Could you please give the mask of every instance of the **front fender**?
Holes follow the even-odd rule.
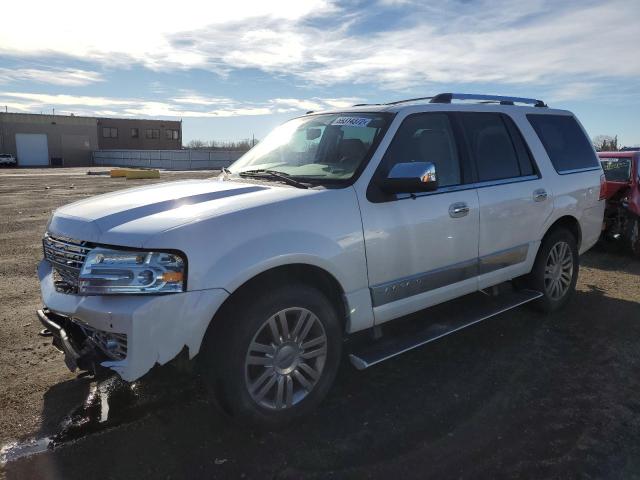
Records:
[[[344,248],[350,239],[343,239],[342,245],[328,238],[315,233],[299,231],[283,231],[250,239],[237,245],[233,249],[218,257],[205,275],[212,282],[231,293],[252,278],[272,268],[294,264],[306,264],[320,268],[333,276],[346,292],[360,288],[366,284],[366,272],[360,259],[360,252]],[[351,239],[354,244],[358,239]]]

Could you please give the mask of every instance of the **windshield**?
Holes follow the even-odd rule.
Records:
[[[630,180],[631,176],[631,159],[623,157],[621,158],[615,158],[610,157],[606,158],[601,158],[601,162],[604,172],[606,180],[611,181],[617,181],[626,182]]]
[[[262,141],[229,167],[230,173],[236,174],[253,170],[270,170],[306,180],[347,180],[352,177],[377,143],[387,126],[390,116],[384,113],[344,113],[307,116],[288,121],[274,130]]]

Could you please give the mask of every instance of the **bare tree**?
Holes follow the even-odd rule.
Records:
[[[207,146],[206,142],[196,139],[192,139],[194,140],[190,140],[187,144],[186,147],[190,149],[202,149],[207,147]]]
[[[596,151],[616,151],[619,149],[618,142],[618,136],[602,135],[598,135],[592,139],[592,142]]]
[[[195,139],[190,141],[186,144],[186,148],[193,149],[223,150],[242,151],[247,151],[257,144],[259,140],[253,139],[245,139],[237,141],[215,141],[217,140],[206,141]]]

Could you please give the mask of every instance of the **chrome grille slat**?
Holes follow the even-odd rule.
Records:
[[[47,233],[43,240],[44,257],[52,264],[54,268],[56,289],[65,293],[77,293],[78,289],[79,277],[80,271],[88,253],[93,249],[87,242],[75,240],[67,237],[58,237],[52,236]]]

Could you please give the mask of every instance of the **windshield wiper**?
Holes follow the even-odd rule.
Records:
[[[258,169],[254,170],[248,170],[237,173],[240,177],[251,178],[266,178],[278,180],[282,182],[295,187],[304,189],[308,189],[310,187],[308,185],[292,178],[289,174],[273,170],[263,169]]]

